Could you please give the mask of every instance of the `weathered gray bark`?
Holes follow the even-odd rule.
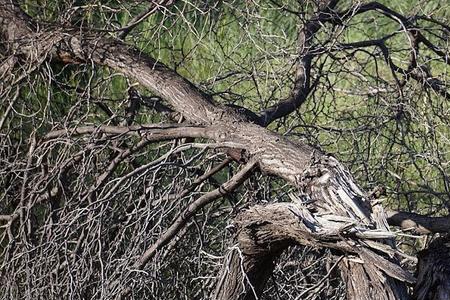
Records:
[[[235,220],[235,225],[237,229],[236,245],[228,252],[224,261],[222,271],[216,287],[216,292],[213,298],[217,300],[234,299],[257,299],[263,291],[264,286],[274,267],[274,262],[279,256],[283,250],[290,245],[294,244],[294,238],[289,236],[288,230],[292,230],[291,234],[297,234],[300,232],[292,228],[290,229],[290,221],[294,227],[299,225],[294,215],[290,213],[286,206],[275,205],[269,208],[257,206],[241,213]],[[279,221],[286,222],[284,227]],[[278,220],[270,218],[278,218]],[[267,218],[272,220],[267,221]]]
[[[264,206],[255,206],[239,214],[234,223],[237,230],[237,245],[231,249],[225,260],[216,293],[215,299],[250,299],[261,294],[261,287],[267,279],[262,270],[271,270],[273,261],[290,245],[297,244],[318,247],[326,247],[341,251],[354,258],[353,260],[345,259],[339,264],[347,285],[349,299],[408,299],[408,295],[400,282],[414,282],[414,277],[378,253],[384,252],[388,256],[395,256],[395,250],[384,244],[375,241],[383,235],[382,231],[359,228],[357,232],[349,228],[345,229],[348,220],[342,219],[338,220],[323,218],[297,205],[294,198],[292,203],[281,203]],[[367,243],[370,247],[366,248],[356,238],[370,239]],[[386,286],[386,273],[390,282]],[[390,285],[396,289],[389,289]],[[360,259],[359,263],[353,261]]]
[[[271,251],[267,251],[267,253],[261,253],[257,255],[249,255],[244,253],[238,246],[229,251],[224,262],[225,267],[220,276],[216,288],[216,293],[213,298],[216,300],[234,299],[245,300],[258,299],[263,291],[265,284],[272,273],[276,260],[281,252]]]

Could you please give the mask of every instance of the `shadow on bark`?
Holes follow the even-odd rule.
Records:
[[[414,289],[414,299],[421,300],[446,300],[450,299],[450,235],[439,238],[432,242],[428,248],[420,252],[418,256],[419,261],[417,268],[417,283]]]

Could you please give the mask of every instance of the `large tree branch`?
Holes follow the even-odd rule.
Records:
[[[79,126],[74,128],[70,128],[51,131],[45,135],[44,140],[53,139],[66,136],[72,136],[90,134],[98,134],[100,133],[114,135],[132,135],[142,137],[148,141],[153,142],[188,137],[197,138],[206,137],[206,128],[198,126],[192,126],[181,124],[151,124],[147,125],[119,126],[99,125],[101,126]]]
[[[89,61],[112,68],[138,80],[141,84],[166,100],[177,110],[183,114],[188,121],[206,126],[214,125],[214,128],[206,130],[204,137],[212,139],[224,144],[231,143],[246,151],[257,160],[262,171],[280,176],[299,188],[302,195],[323,211],[352,217],[359,222],[370,223],[370,208],[363,192],[356,186],[348,172],[334,159],[306,145],[293,143],[286,138],[253,124],[245,122],[242,116],[235,113],[230,108],[216,106],[190,82],[154,59],[119,41],[88,35],[73,34],[69,32],[60,33],[49,30],[48,35],[59,37],[54,41],[58,41],[52,54],[67,63],[77,63],[81,61]],[[20,33],[29,32],[20,38],[25,40],[34,38],[32,31],[19,15],[20,11],[14,10],[0,12],[0,18],[8,20],[18,28],[25,27],[29,30],[21,30]],[[116,165],[131,153],[145,145],[145,140],[113,159],[109,168],[96,180],[101,184],[114,169]]]
[[[250,156],[257,160],[262,171],[279,176],[299,188],[302,196],[307,201],[313,203],[321,211],[355,218],[355,221],[369,224],[371,211],[363,192],[359,189],[343,166],[334,159],[304,144],[293,143],[284,137],[269,131],[257,125],[245,122],[244,118],[228,108],[214,105],[210,100],[190,82],[154,59],[119,41],[88,35],[73,34],[69,32],[57,33],[50,31],[49,35],[57,35],[59,41],[52,54],[67,63],[77,63],[81,61],[89,61],[112,68],[138,80],[141,84],[166,100],[177,110],[183,114],[188,121],[206,126],[214,125],[214,128],[205,132],[205,137],[224,144],[233,144],[238,148],[245,149]],[[141,149],[146,143],[142,141],[113,160],[107,170],[96,180],[98,184],[92,186],[92,190],[97,189],[121,161],[137,149]],[[27,25],[22,18],[14,16],[20,12],[14,11],[0,13],[0,17],[7,19],[18,27]],[[23,36],[22,39],[34,37],[28,29],[29,36]]]
[[[425,216],[418,214],[409,212],[395,211],[387,211],[387,220],[390,225],[394,226],[398,226],[405,230],[406,230],[421,234],[442,233],[450,233],[450,216],[442,217],[431,217]]]

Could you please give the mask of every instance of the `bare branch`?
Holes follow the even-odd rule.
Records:
[[[255,166],[256,162],[252,161],[247,164],[229,180],[213,191],[207,193],[194,201],[183,211],[166,231],[141,257],[133,266],[134,269],[140,269],[163,247],[173,238],[192,216],[194,216],[201,208],[215,200],[222,197],[227,194],[232,192],[242,184],[248,177]]]
[[[318,12],[309,20],[305,23],[300,31],[298,39],[299,50],[298,59],[294,81],[294,86],[288,99],[266,109],[260,113],[261,123],[265,127],[275,120],[288,115],[301,106],[306,99],[311,89],[310,83],[311,79],[311,64],[313,56],[310,52],[313,40],[315,35],[322,27],[322,23],[328,18],[333,8],[337,5],[338,1],[332,0],[320,2]]]
[[[422,215],[416,213],[397,211],[393,211],[387,210],[387,220],[391,226],[400,226],[403,230],[421,234],[442,233],[446,233],[450,232],[450,216],[442,217],[430,217]]]
[[[133,270],[138,270],[143,268],[151,258],[174,238],[186,224],[190,219],[193,216],[201,209],[208,204],[217,199],[222,197],[227,194],[232,192],[240,186],[248,177],[251,173],[257,162],[253,161],[246,165],[230,179],[218,188],[203,195],[187,206],[180,214],[172,224],[152,246],[145,251],[145,252],[133,266]],[[122,292],[122,298],[132,291],[129,288]]]
[[[124,126],[110,126],[106,125],[94,126],[80,126],[70,129],[64,129],[52,131],[45,135],[44,139],[48,140],[66,136],[72,136],[88,134],[95,134],[99,133],[115,135],[132,135],[141,137],[148,142],[153,142],[187,137],[198,138],[203,137],[203,138],[207,137],[206,133],[207,129],[199,126],[188,126],[180,124],[150,124],[146,125],[135,125],[123,127]]]
[[[176,1],[172,0],[158,0],[156,1],[151,1],[150,6],[147,10],[134,17],[127,25],[121,28],[116,30],[117,31],[121,31],[121,32],[118,36],[119,39],[124,40],[129,33],[137,26],[141,23],[147,18],[156,12],[160,10],[165,9]]]

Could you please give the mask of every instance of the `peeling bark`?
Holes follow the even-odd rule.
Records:
[[[261,287],[267,279],[262,270],[273,269],[272,263],[287,246],[297,244],[318,247],[326,247],[346,253],[347,257],[339,263],[343,278],[347,284],[347,290],[348,299],[409,299],[408,295],[403,282],[413,283],[415,279],[410,274],[399,267],[394,259],[385,258],[379,251],[389,251],[390,247],[375,240],[379,233],[377,229],[365,231],[365,237],[375,239],[367,249],[367,244],[360,242],[352,229],[344,226],[350,219],[335,220],[322,218],[319,214],[312,214],[307,210],[300,207],[294,202],[273,204],[265,206],[255,206],[239,214],[236,218],[234,224],[237,230],[237,246],[232,247],[225,260],[217,287],[216,299],[253,299],[262,293]]]

